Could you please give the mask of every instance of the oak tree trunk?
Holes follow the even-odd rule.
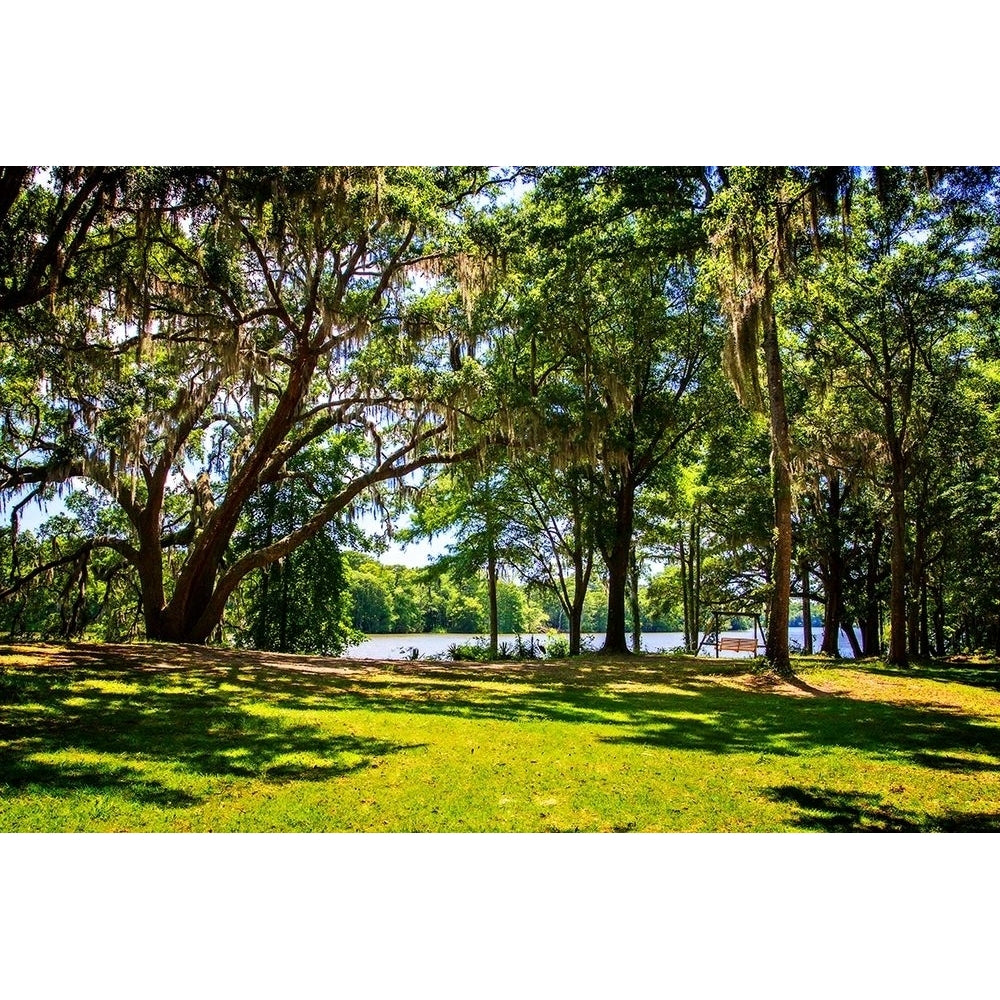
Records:
[[[615,495],[616,507],[613,534],[610,547],[604,548],[603,553],[608,573],[608,614],[606,638],[601,652],[622,655],[630,653],[626,638],[626,595],[634,521],[634,499],[635,487],[630,476],[625,475]]]

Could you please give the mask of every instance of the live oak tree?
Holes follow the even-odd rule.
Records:
[[[249,574],[273,564],[310,539],[373,484],[400,480],[428,464],[452,462],[476,449],[470,438],[460,442],[455,408],[475,393],[475,364],[456,371],[448,362],[448,341],[414,304],[450,258],[449,227],[467,197],[486,181],[482,172],[419,168],[319,168],[315,169],[204,170],[193,182],[135,184],[89,230],[88,270],[74,286],[58,286],[44,311],[4,313],[1,360],[28,395],[19,402],[7,394],[0,494],[19,504],[28,494],[83,484],[125,513],[127,532],[87,538],[79,551],[113,550],[133,567],[139,580],[146,635],[157,640],[205,642],[219,624],[228,598]],[[334,450],[344,457],[337,483],[314,483],[293,527],[267,544],[231,559],[230,544],[248,502],[287,476],[290,462],[306,448]],[[14,197],[18,204],[41,196],[30,181]],[[168,553],[175,553],[176,574],[166,572]]]
[[[38,167],[0,166],[0,314],[26,308],[53,298],[59,288],[78,281],[86,258],[98,251],[90,237],[94,228],[102,224],[129,182],[129,173],[122,168],[99,167],[58,167],[43,173]]]

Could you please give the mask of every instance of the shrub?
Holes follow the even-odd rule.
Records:
[[[466,643],[453,643],[448,647],[447,654],[453,661],[469,661],[486,662],[488,658],[488,643],[481,637],[472,642]]]
[[[569,656],[569,641],[567,637],[560,635],[555,635],[548,638],[544,647],[546,658],[561,659]]]

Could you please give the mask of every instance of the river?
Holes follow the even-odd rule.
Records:
[[[424,633],[420,634],[403,634],[371,635],[363,642],[348,648],[344,655],[357,658],[386,659],[411,659],[413,649],[417,649],[419,658],[447,657],[447,650],[453,644],[473,643],[482,634]],[[678,632],[649,632],[642,635],[642,651],[653,653],[673,650],[683,646],[683,634]],[[789,627],[789,638],[794,647],[802,648],[804,641],[802,627]],[[587,636],[591,649],[599,649],[605,639],[602,633],[592,633]],[[839,639],[841,656],[852,657],[851,647],[842,632]],[[721,635],[737,637],[753,637],[753,631],[726,631]],[[814,627],[814,648],[818,649],[822,639],[822,627]],[[544,646],[547,635],[521,636],[523,643],[533,638]],[[501,635],[498,640],[513,645],[516,640],[515,635]],[[715,656],[715,649],[705,647],[702,651],[702,656]],[[721,656],[736,656],[749,654],[720,653]]]

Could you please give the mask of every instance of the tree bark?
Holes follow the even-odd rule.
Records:
[[[204,643],[220,622],[226,599],[219,603],[216,585],[219,568],[244,506],[259,484],[259,477],[295,423],[300,404],[309,386],[318,357],[304,348],[291,372],[282,396],[245,462],[229,481],[224,498],[211,514],[196,541],[178,578],[174,593],[160,615],[156,638],[166,641]]]
[[[694,515],[695,519],[695,530],[692,536],[692,556],[691,577],[692,597],[691,601],[692,613],[692,639],[691,652],[697,652],[700,640],[701,606],[702,557],[701,534],[701,508],[699,502],[695,507]]]
[[[843,617],[843,588],[844,566],[840,519],[843,497],[839,473],[834,472],[828,477],[827,530],[826,548],[824,630],[821,652],[832,657],[839,657],[839,640],[840,624]]]
[[[862,650],[857,638],[853,623],[843,619],[839,626],[846,636],[852,651],[852,656],[856,659],[862,658]]]
[[[934,652],[937,657],[943,657],[945,653],[945,640],[944,627],[945,623],[943,586],[939,583],[932,588],[934,603],[933,623],[934,627]]]
[[[593,564],[593,544],[585,533],[582,511],[574,495],[573,549],[574,587],[572,599],[567,610],[569,618],[569,656],[578,656],[582,651],[582,617]]]
[[[572,602],[568,610],[569,628],[569,656],[579,656],[582,650],[582,617],[586,592],[586,585],[581,586],[581,573],[578,569],[576,576],[576,584]]]
[[[908,651],[911,658],[921,656],[921,598],[923,587],[925,543],[925,532],[922,514],[918,513],[914,525],[914,544],[911,564],[909,568],[909,585],[907,595],[907,623]]]
[[[497,562],[497,556],[495,544],[491,536],[488,543],[487,566],[488,600],[489,608],[489,659],[496,660],[498,653],[498,621],[497,578],[498,573]]]
[[[803,558],[801,565],[802,591],[802,609],[804,640],[804,651],[807,655],[811,655],[813,651],[813,639],[811,615],[810,573],[808,562]]]
[[[630,614],[632,626],[632,652],[637,653],[641,652],[641,615],[639,597],[639,568],[634,546],[632,546],[629,559],[629,592]]]
[[[771,452],[772,495],[774,519],[771,583],[766,644],[766,657],[772,667],[779,675],[791,675],[788,635],[792,555],[792,517],[791,450],[789,426],[783,381],[783,371],[769,275],[765,275],[765,288],[761,304],[763,344],[766,365]]]
[[[689,625],[686,629],[685,644],[689,651],[696,652],[699,644],[700,618],[701,552],[701,532],[700,503],[696,503],[693,508],[689,531],[688,568],[685,596],[686,604],[689,609]]]
[[[926,659],[931,657],[930,631],[928,611],[928,584],[926,572],[922,575],[920,590],[920,636],[919,655]]]
[[[601,652],[618,655],[627,655],[631,653],[626,640],[626,594],[634,521],[634,499],[635,487],[630,475],[626,473],[623,477],[615,496],[615,516],[612,541],[610,547],[602,549],[608,573],[608,616],[606,638]]]
[[[892,529],[890,558],[891,576],[890,609],[890,636],[887,663],[904,667],[908,665],[906,616],[906,532],[905,485],[902,464],[902,456],[897,453],[897,449],[892,449],[892,484],[891,489],[892,511]]]
[[[864,656],[877,656],[881,654],[880,604],[878,597],[878,586],[880,570],[880,555],[884,530],[880,520],[876,520],[873,529],[872,543],[868,556],[865,584],[866,616],[863,626],[862,637]]]
[[[691,605],[691,596],[689,590],[687,561],[683,536],[679,542],[679,557],[680,575],[682,591],[684,635],[686,649],[691,650],[693,629],[692,625],[693,615]]]

